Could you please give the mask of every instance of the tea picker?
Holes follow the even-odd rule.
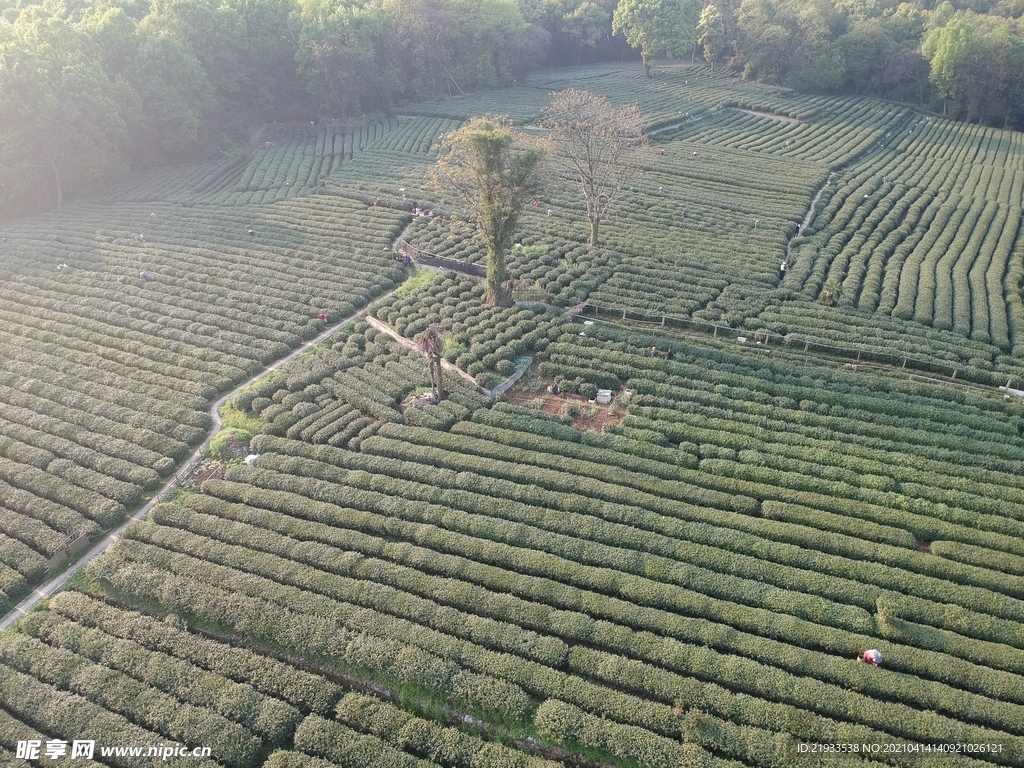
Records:
[[[883,657],[880,651],[876,649],[869,649],[860,654],[857,658],[858,662],[868,663],[878,667],[883,663]]]

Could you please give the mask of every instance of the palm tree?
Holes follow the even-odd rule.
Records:
[[[440,401],[446,396],[442,378],[441,357],[443,349],[443,341],[433,326],[429,326],[422,333],[418,342],[418,349],[428,360],[429,373],[431,384],[435,398]]]

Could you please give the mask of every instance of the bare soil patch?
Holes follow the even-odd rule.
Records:
[[[510,403],[522,406],[536,407],[546,413],[556,415],[565,415],[574,411],[578,413],[572,421],[572,426],[579,431],[594,430],[600,431],[607,424],[620,425],[628,414],[626,410],[616,403],[608,404],[597,404],[578,394],[554,394],[547,391],[547,387],[553,383],[553,379],[538,376],[535,367],[533,376],[527,376],[505,393]],[[538,388],[538,382],[543,382],[543,387]]]
[[[227,462],[215,462],[209,466],[202,468],[190,477],[198,483],[205,482],[213,479],[222,480],[227,469]]]

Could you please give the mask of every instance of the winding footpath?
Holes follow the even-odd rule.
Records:
[[[180,469],[153,495],[152,499],[87,551],[80,559],[59,575],[37,587],[21,602],[0,620],[0,630],[8,629],[19,619],[33,609],[38,602],[47,598],[59,590],[84,567],[122,537],[124,530],[130,525],[145,518],[161,499],[179,480]],[[397,288],[379,297],[362,309],[348,317],[330,326],[317,336],[297,348],[245,382],[223,395],[211,406],[210,413],[212,425],[209,435],[181,466],[188,467],[200,457],[212,438],[221,430],[220,408],[231,398],[240,391],[269,375],[330,336],[350,322],[366,314],[371,305],[391,295]]]
[[[817,191],[803,220],[798,227],[796,234],[787,241],[786,250],[786,258],[785,262],[788,266],[792,253],[792,243],[796,238],[801,236],[803,232],[813,219],[816,212],[817,205],[826,189],[831,185],[833,179],[836,175],[836,172],[830,172],[823,186]]]
[[[84,567],[122,537],[124,531],[128,526],[145,518],[159,502],[161,498],[179,482],[182,474],[180,469],[154,494],[151,500],[139,509],[115,529],[108,533],[79,559],[60,574],[32,590],[30,594],[0,620],[0,630],[6,630],[43,600],[59,590]],[[392,295],[397,287],[370,302],[366,307],[327,328],[316,337],[300,346],[245,382],[220,397],[210,408],[212,427],[207,437],[181,466],[185,468],[193,465],[206,449],[210,441],[220,430],[222,423],[219,410],[234,395],[269,375],[336,332],[340,328],[366,314],[372,305]],[[818,201],[835,176],[833,171],[815,196],[796,236],[800,235],[813,218]],[[376,328],[388,334],[411,349],[415,349],[415,343],[403,338],[387,325],[368,317],[369,322]],[[441,364],[476,385],[475,379],[446,361]],[[407,225],[392,243],[392,248],[401,243],[410,225]],[[786,261],[791,258],[791,239],[787,246]],[[669,126],[661,130],[668,130],[677,126]]]

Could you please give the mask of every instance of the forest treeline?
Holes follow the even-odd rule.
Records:
[[[661,0],[45,0],[41,3],[0,0],[0,216],[46,208],[129,170],[178,162],[239,145],[255,125],[276,120],[343,118],[393,109],[405,103],[477,89],[512,86],[536,67],[642,57],[648,65],[656,55],[702,59],[754,79],[820,93],[872,95],[911,102],[967,120],[1024,128],[1024,0],[958,0],[951,2],[875,0]]]

